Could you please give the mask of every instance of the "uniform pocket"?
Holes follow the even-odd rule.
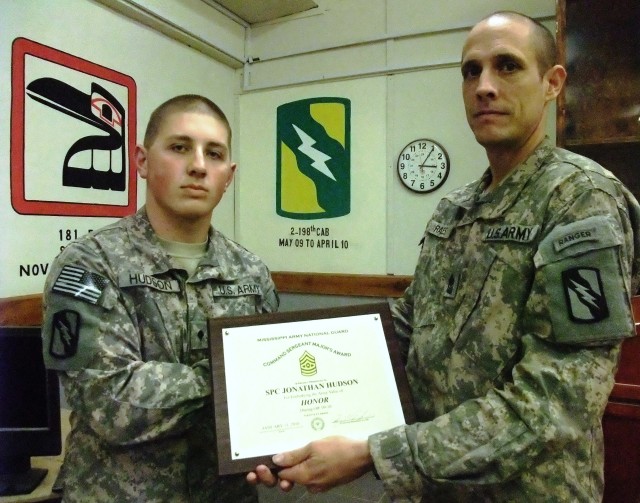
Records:
[[[482,293],[493,265],[496,260],[497,254],[493,248],[488,247],[483,249],[462,267],[462,271],[453,271],[452,276],[461,275],[459,291],[453,304],[453,329],[449,334],[451,341],[455,343],[470,320],[471,314],[478,306]],[[451,282],[451,278],[449,278],[445,287],[445,292]]]
[[[450,380],[458,382],[462,376],[477,389],[484,386],[490,386],[517,357],[519,345],[519,336],[518,317],[521,311],[527,287],[521,272],[502,259],[494,250],[486,250],[483,256],[476,263],[462,303],[454,319],[454,334]],[[483,387],[480,393],[485,393]]]

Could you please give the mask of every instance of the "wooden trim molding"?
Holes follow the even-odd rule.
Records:
[[[272,272],[272,277],[279,292],[286,293],[296,293],[353,296],[374,297],[400,297],[411,281],[412,276],[338,274],[319,273]]]
[[[9,326],[13,325],[20,326],[33,326],[42,324],[42,294],[29,295],[0,299],[0,326]]]
[[[376,275],[333,274],[280,272],[273,272],[272,276],[279,293],[297,293],[331,295],[374,297],[400,297],[410,282],[412,276]],[[37,294],[0,299],[0,326],[17,325],[40,325],[42,321],[42,294]]]
[[[376,297],[400,297],[411,281],[411,276],[377,275],[360,275],[316,273],[312,274],[285,272],[273,272],[272,276],[278,290],[283,293],[299,293],[332,295]],[[42,323],[42,294],[37,294],[0,299],[0,326],[17,325],[37,325]],[[636,330],[636,334],[640,336],[640,295],[632,297],[632,304]]]

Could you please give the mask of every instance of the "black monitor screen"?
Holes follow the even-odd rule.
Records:
[[[0,494],[14,494],[31,492],[46,473],[41,470],[31,469],[31,456],[56,455],[61,452],[60,404],[58,382],[55,372],[46,370],[43,361],[40,327],[0,327],[0,447]]]
[[[4,405],[0,410],[0,428],[5,429],[48,428],[47,409],[46,371],[42,362],[33,363],[34,356],[41,350],[41,341],[34,337],[1,337],[0,342],[0,382],[7,384],[0,386],[0,403]],[[26,396],[31,399],[25,400]]]

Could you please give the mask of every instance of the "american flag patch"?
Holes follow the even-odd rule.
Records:
[[[92,304],[96,304],[102,292],[107,284],[107,279],[99,275],[74,266],[66,265],[63,268],[53,286],[52,290],[56,292],[72,296],[76,298],[84,300]]]

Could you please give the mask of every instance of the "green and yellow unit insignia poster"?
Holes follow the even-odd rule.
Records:
[[[350,100],[343,98],[320,97],[295,101],[281,105],[277,109],[277,161],[276,210],[278,215],[299,220],[342,217],[350,212],[350,190],[351,186],[350,169]]]
[[[239,130],[236,181],[236,240],[261,257],[272,271],[360,274],[386,274],[387,179],[394,174],[387,162],[386,141],[386,82],[383,76],[357,80],[262,91],[239,96]]]

